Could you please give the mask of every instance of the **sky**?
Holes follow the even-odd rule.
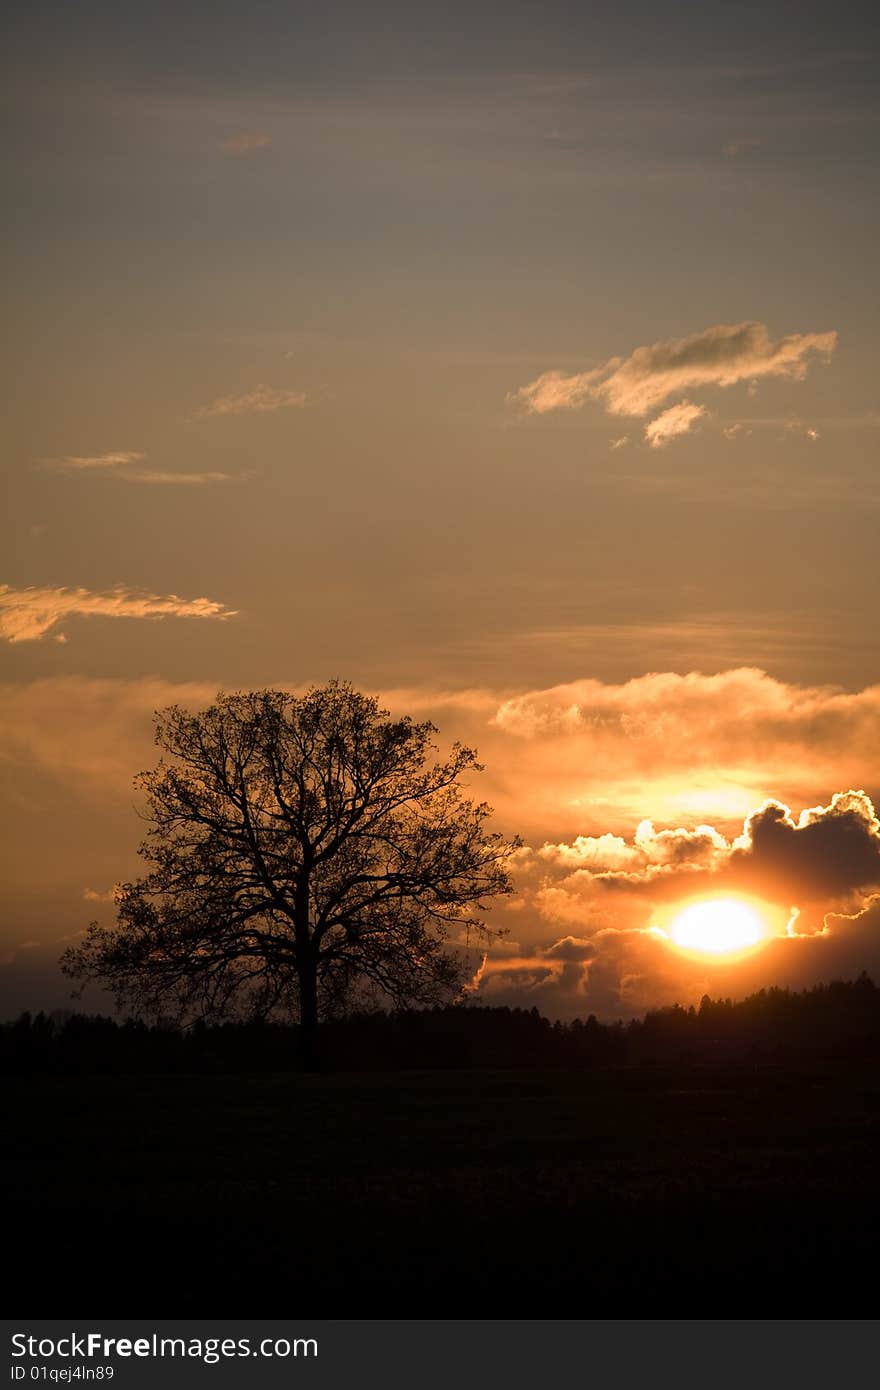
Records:
[[[0,1015],[70,1003],[56,957],[92,920],[113,921],[113,886],[139,873],[136,772],[153,764],[152,711],[172,702],[206,705],[219,689],[303,688],[339,677],[477,747],[486,768],[472,792],[494,804],[498,829],[523,836],[512,895],[490,917],[508,935],[474,960],[473,996],[563,1016],[626,1016],[669,1003],[880,970],[880,700],[877,551],[878,29],[866,4],[280,4],[58,4],[9,5],[5,19],[5,422],[0,637],[5,908],[0,923]],[[756,904],[767,934],[758,949],[730,957],[683,953],[669,939],[677,910],[692,899],[734,894]]]

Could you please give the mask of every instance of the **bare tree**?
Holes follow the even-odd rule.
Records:
[[[194,715],[175,705],[157,714],[155,742],[172,758],[136,779],[147,794],[149,833],[139,851],[150,867],[146,876],[122,886],[115,927],[92,924],[83,943],[65,951],[61,967],[84,984],[92,979],[114,990],[121,1005],[182,1018],[294,1012],[299,1017],[305,1061],[316,1065],[318,1020],[344,1011],[366,988],[396,1006],[447,1000],[462,985],[463,953],[450,949],[449,928],[486,930],[480,916],[493,896],[512,891],[506,865],[518,843],[486,830],[490,807],[467,800],[460,779],[481,768],[472,749],[455,744],[446,760],[433,761],[435,725],[391,718],[375,700],[338,681],[300,696],[273,690],[219,696],[211,707]]]

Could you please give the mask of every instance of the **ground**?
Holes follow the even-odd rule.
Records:
[[[880,1084],[871,1068],[833,1067],[589,1071],[461,1071],[313,1076],[30,1077],[7,1082],[3,1161],[7,1214],[6,1258],[17,1308],[48,1315],[99,1311],[102,1316],[520,1317],[860,1317],[873,1313],[873,1281],[858,1268],[878,1250],[877,1164]]]

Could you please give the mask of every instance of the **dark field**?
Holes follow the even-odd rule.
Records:
[[[874,1315],[878,1243],[878,1082],[875,1072],[837,1067],[591,1072],[465,1071],[313,1076],[35,1077],[7,1081],[3,1154],[7,1266],[16,1308],[44,1316],[99,1311],[105,1316],[441,1316],[854,1317]]]

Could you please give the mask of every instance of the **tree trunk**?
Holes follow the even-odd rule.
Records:
[[[302,1062],[307,1071],[315,1072],[320,1070],[319,1027],[317,977],[317,963],[310,952],[303,952],[297,964],[298,973],[300,1020],[300,1045]]]

